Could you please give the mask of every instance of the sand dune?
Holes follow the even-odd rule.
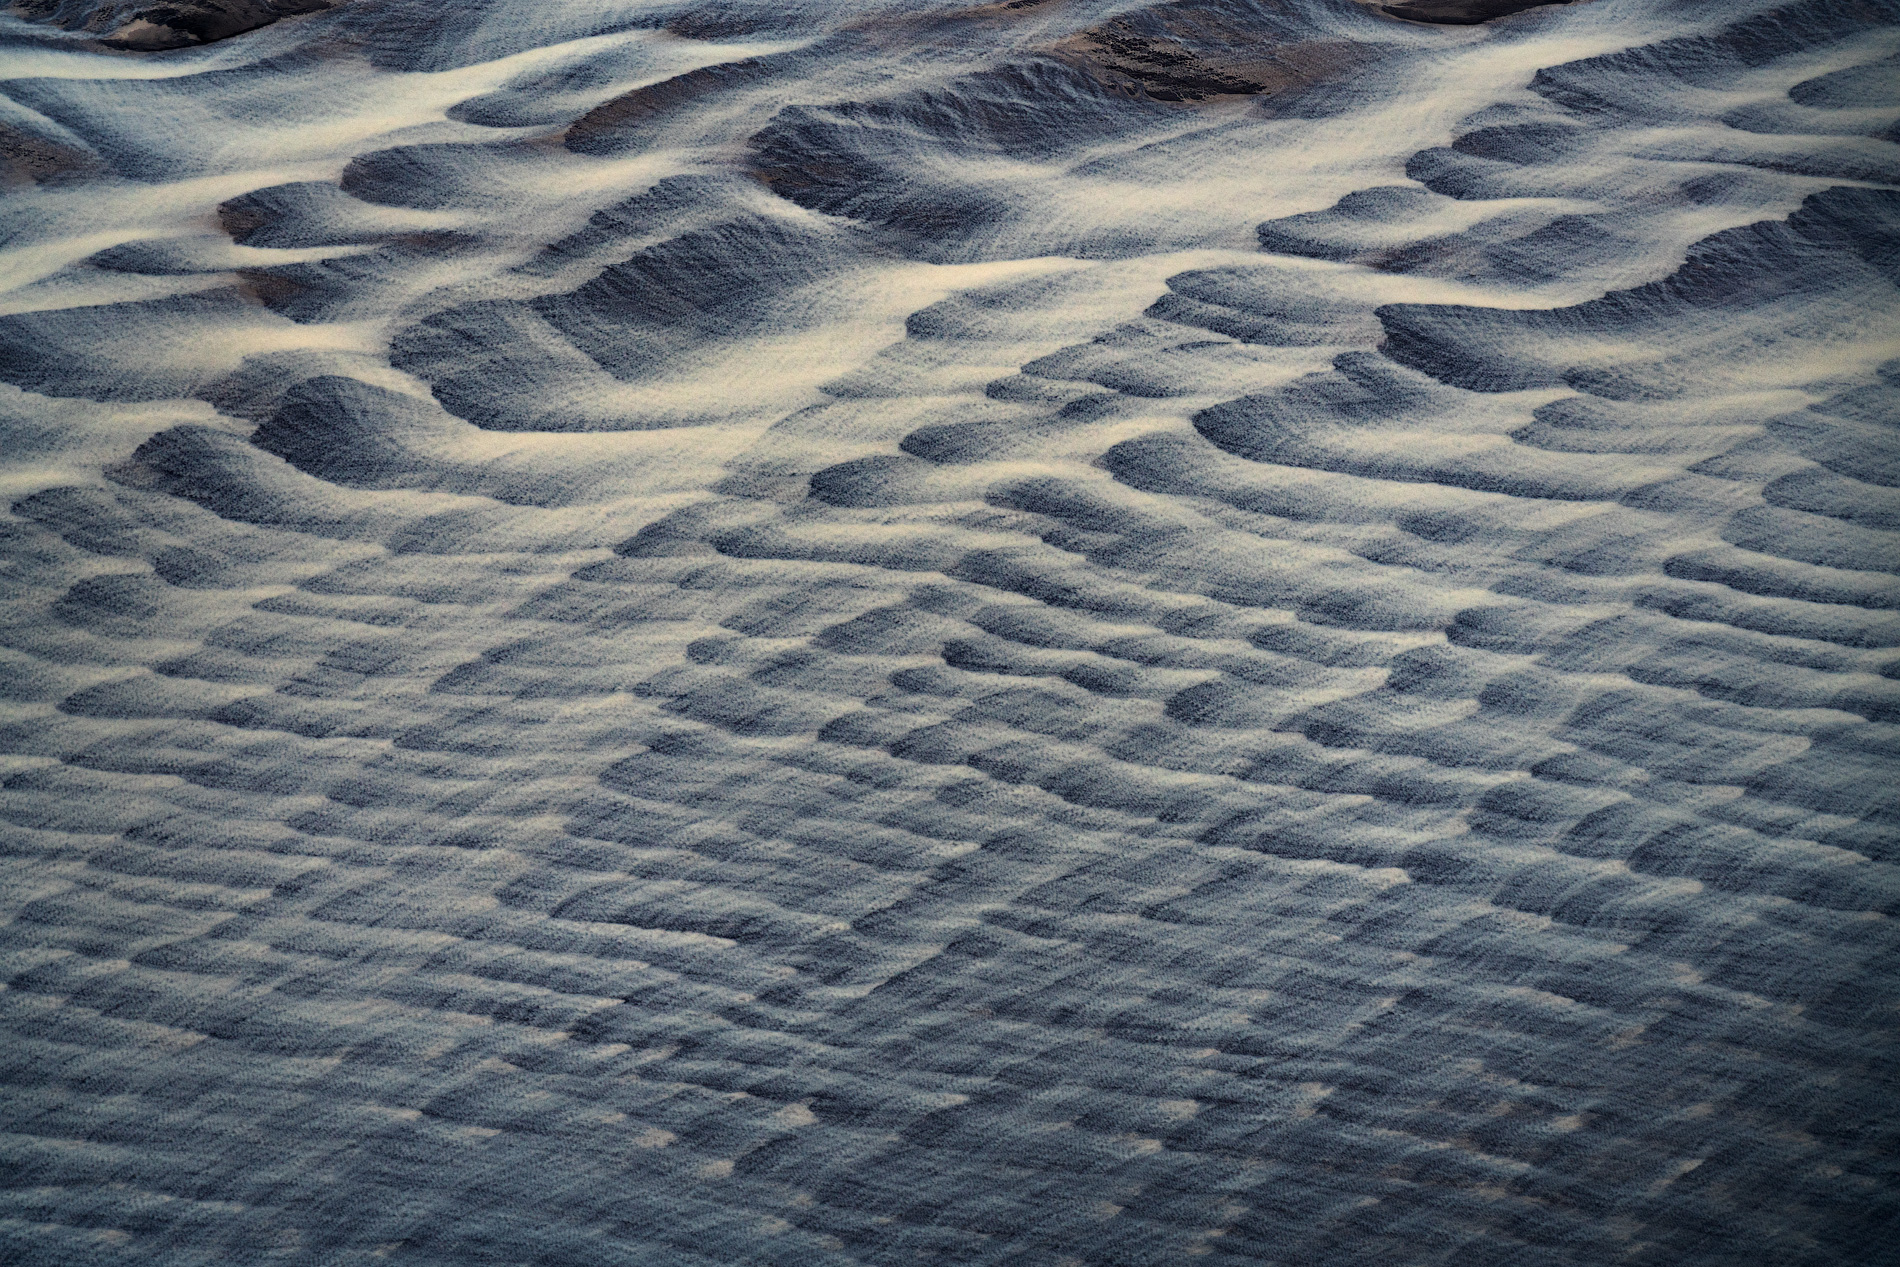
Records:
[[[1894,1227],[1900,696],[1900,20],[1889,0],[1176,0],[1020,0],[991,4],[347,0],[22,6],[0,21],[0,535],[1,1258],[22,1263],[1053,1264],[1858,1264],[1882,1261]]]

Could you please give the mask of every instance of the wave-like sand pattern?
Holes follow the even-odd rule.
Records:
[[[1900,146],[1900,8],[1888,0],[1411,0],[1023,0],[987,5],[360,0],[253,3],[249,33],[39,0],[0,26],[0,152],[8,177],[0,337],[0,866],[1,1256],[18,1263],[1050,1263],[1861,1264],[1893,1252],[1900,891]]]

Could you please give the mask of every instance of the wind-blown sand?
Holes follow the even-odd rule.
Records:
[[[0,1259],[26,1264],[1169,1264],[1864,1265],[1893,1252],[1900,883],[1900,106],[1893,0],[1024,2],[993,4],[352,0],[186,48],[105,47],[133,9],[42,5],[0,22],[0,507]]]

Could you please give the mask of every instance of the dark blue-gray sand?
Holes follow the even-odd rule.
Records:
[[[12,1267],[873,1267],[917,1263],[1041,1267],[1874,1267],[1900,1258],[1900,0],[88,0],[17,0],[0,19],[0,1261]]]

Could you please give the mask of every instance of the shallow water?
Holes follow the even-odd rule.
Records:
[[[1851,1264],[1881,1262],[1895,1225],[1900,775],[1900,7],[1887,0],[1588,0],[1464,26],[1401,21],[1359,0],[1057,0],[1003,5],[354,0],[197,48],[127,53],[85,32],[0,17],[0,739],[0,1257],[20,1263],[1064,1263]]]

